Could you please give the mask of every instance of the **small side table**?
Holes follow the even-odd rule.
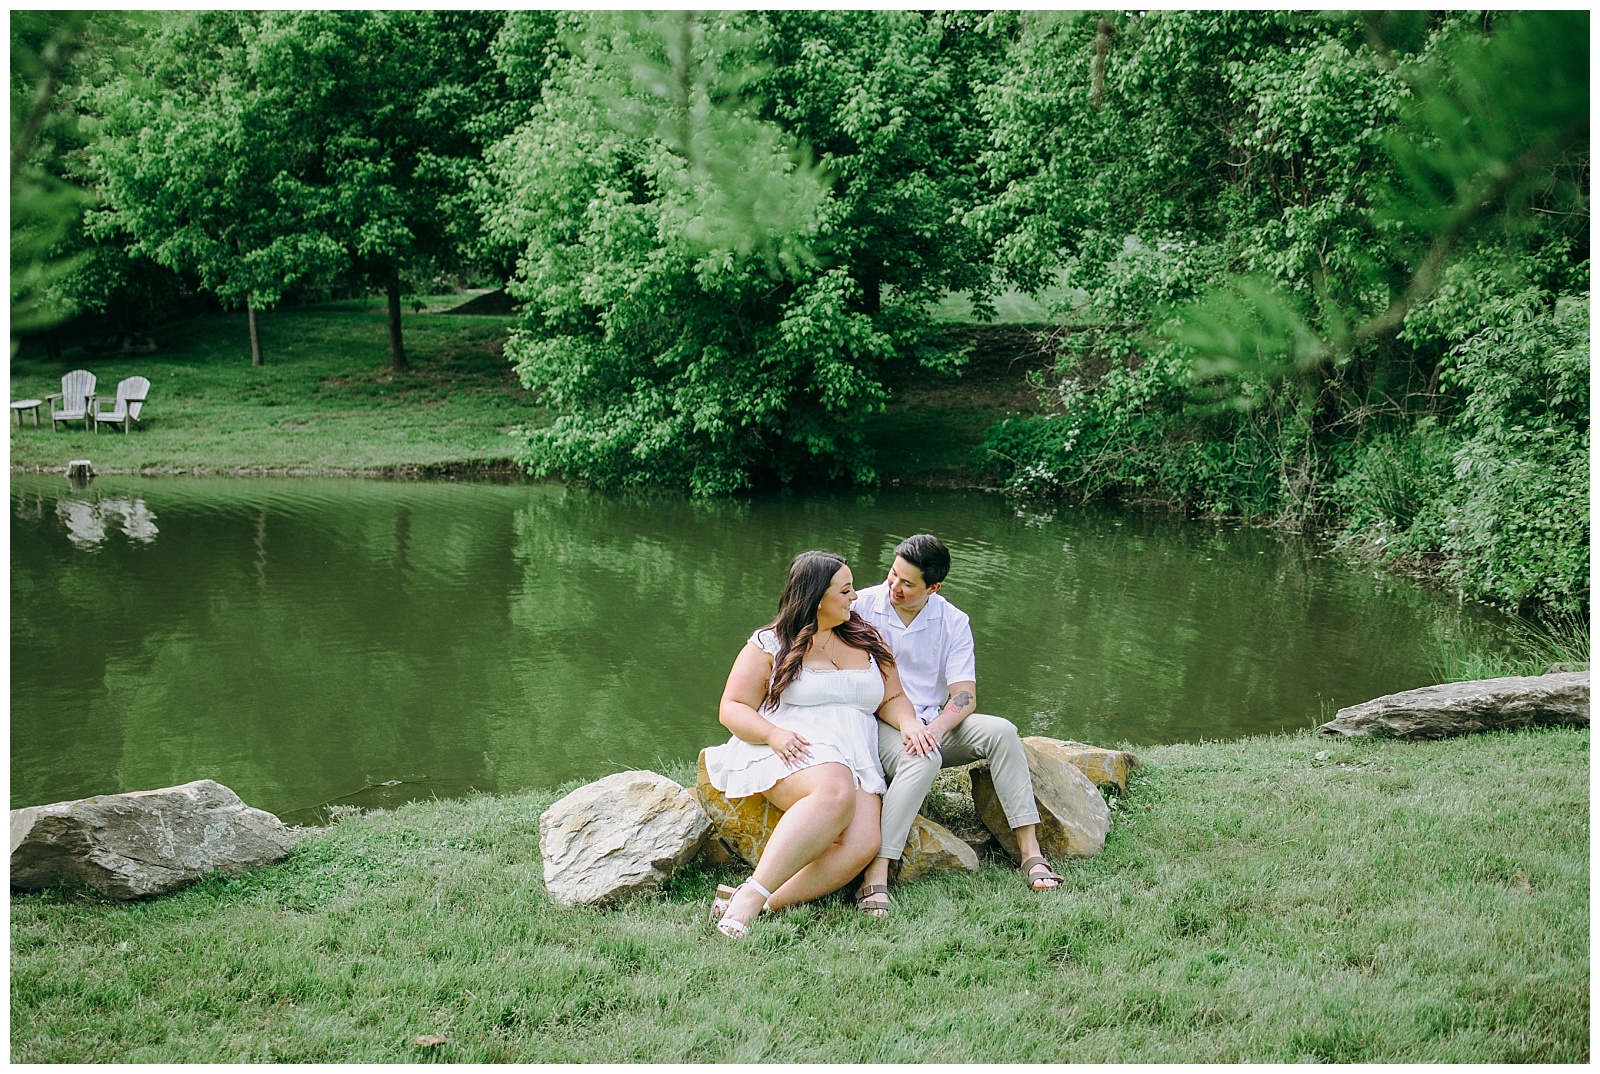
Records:
[[[24,399],[10,402],[11,409],[16,418],[16,422],[19,428],[22,424],[22,415],[24,411],[31,411],[35,427],[39,426],[39,411],[42,401],[37,399]]]

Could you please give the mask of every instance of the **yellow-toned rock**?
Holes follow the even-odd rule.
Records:
[[[1072,763],[1095,785],[1112,785],[1119,795],[1127,795],[1130,775],[1139,763],[1135,755],[1127,752],[1096,747],[1068,740],[1064,741],[1042,736],[1030,736],[1022,740],[1040,752]]]
[[[1101,850],[1111,825],[1110,811],[1096,786],[1074,763],[1045,752],[1024,738],[1023,748],[1029,764],[1039,816],[1038,837],[1044,855],[1054,863],[1061,859],[1089,857]],[[1020,861],[1019,846],[998,801],[987,763],[981,763],[970,768],[974,804],[979,817],[1008,855]]]
[[[699,758],[694,797],[711,821],[714,838],[718,836],[730,851],[753,869],[758,862],[761,853],[783,813],[762,795],[758,794],[739,799],[729,799],[713,786],[708,777],[703,749]]]
[[[711,821],[713,835],[702,855],[714,865],[719,843],[753,869],[783,812],[759,794],[740,799],[728,799],[709,782],[702,750],[699,762],[694,797]],[[919,815],[915,818],[899,867],[898,880],[905,882],[929,876],[977,870],[979,866],[977,854],[970,846],[946,828]]]
[[[964,872],[977,872],[980,860],[974,849],[949,829],[918,814],[914,819],[902,857],[898,863],[895,878],[899,883],[907,883],[930,876]]]

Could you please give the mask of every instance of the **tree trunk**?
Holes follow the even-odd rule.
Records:
[[[861,289],[861,301],[862,311],[869,315],[877,315],[881,309],[882,280],[876,273],[859,273],[855,277]]]
[[[388,333],[392,370],[401,371],[409,368],[403,345],[401,321],[401,297],[398,271],[392,271],[386,284]]]
[[[257,311],[251,300],[247,300],[247,307],[252,366],[264,366],[264,361],[260,339]]]

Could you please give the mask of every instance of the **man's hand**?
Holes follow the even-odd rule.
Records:
[[[903,748],[910,754],[920,756],[930,756],[939,750],[940,736],[918,720],[913,719],[908,722],[908,726],[901,728]]]

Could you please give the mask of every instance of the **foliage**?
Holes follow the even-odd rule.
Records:
[[[895,363],[939,361],[922,343],[929,302],[959,270],[942,226],[903,242],[908,220],[877,200],[885,191],[852,182],[868,168],[903,177],[903,188],[888,191],[892,207],[942,221],[956,214],[962,189],[929,183],[934,153],[896,154],[897,146],[937,144],[961,112],[912,111],[912,98],[955,83],[959,56],[943,44],[958,35],[939,16],[838,12],[780,24],[779,16],[568,16],[569,51],[558,57],[533,118],[490,155],[501,193],[488,221],[492,233],[523,246],[513,293],[528,303],[523,328],[508,348],[523,379],[560,415],[550,427],[530,433],[525,461],[537,473],[559,472],[603,484],[675,484],[705,495],[812,475],[867,481],[874,475],[862,437],[861,419],[882,409],[885,376]],[[831,84],[793,80],[781,62],[765,73],[782,48],[833,56]],[[920,260],[946,266],[944,276],[916,272]],[[874,106],[836,110],[841,94]],[[808,164],[808,148],[821,152],[821,167]]]
[[[64,178],[60,164],[60,143],[73,138],[73,116],[63,103],[61,88],[74,72],[74,62],[88,28],[88,16],[77,12],[16,12],[11,19],[11,122],[10,209],[11,331],[16,332],[47,327],[69,317],[74,307],[55,292],[59,280],[73,271],[80,258],[61,247],[88,196]]]
[[[1587,424],[1569,417],[1572,404],[1587,408],[1586,386],[1515,402],[1482,374],[1503,347],[1525,349],[1511,376],[1531,375],[1539,346],[1587,371],[1587,351],[1572,351],[1548,310],[1587,302],[1587,14],[1315,16],[1262,12],[1150,13],[1138,16],[1018,16],[1010,66],[984,93],[998,193],[972,214],[993,237],[1001,267],[1019,284],[1038,285],[1043,268],[1060,265],[1089,298],[1075,319],[1112,330],[1088,376],[1070,352],[1057,375],[1074,386],[1051,400],[1058,414],[993,430],[990,443],[1013,485],[1045,491],[1151,495],[1298,524],[1319,518],[1380,533],[1392,553],[1436,554],[1468,593],[1507,604],[1587,605],[1587,528],[1575,506],[1587,499]],[[1496,309],[1525,309],[1514,342]]]
[[[1531,604],[1578,609],[1589,601],[1590,480],[1589,310],[1587,297],[1561,297],[1552,310],[1545,307],[1545,296],[1533,291],[1505,299],[1493,311],[1499,323],[1472,336],[1455,351],[1444,378],[1465,396],[1457,426],[1465,434],[1454,456],[1455,481],[1441,546],[1449,558],[1448,571],[1467,589],[1512,606]]]
[[[460,265],[478,245],[476,204],[470,195],[483,143],[503,132],[491,119],[463,123],[463,113],[479,107],[491,118],[505,95],[487,56],[487,44],[500,23],[497,13],[284,11],[169,13],[141,49],[139,71],[104,86],[94,97],[105,126],[87,153],[87,172],[101,192],[104,206],[90,217],[89,234],[111,241],[126,235],[129,252],[189,274],[229,306],[271,307],[290,295],[323,292],[335,281],[354,277],[389,289],[394,361],[404,365],[398,342],[399,274],[404,266],[428,276]]]

